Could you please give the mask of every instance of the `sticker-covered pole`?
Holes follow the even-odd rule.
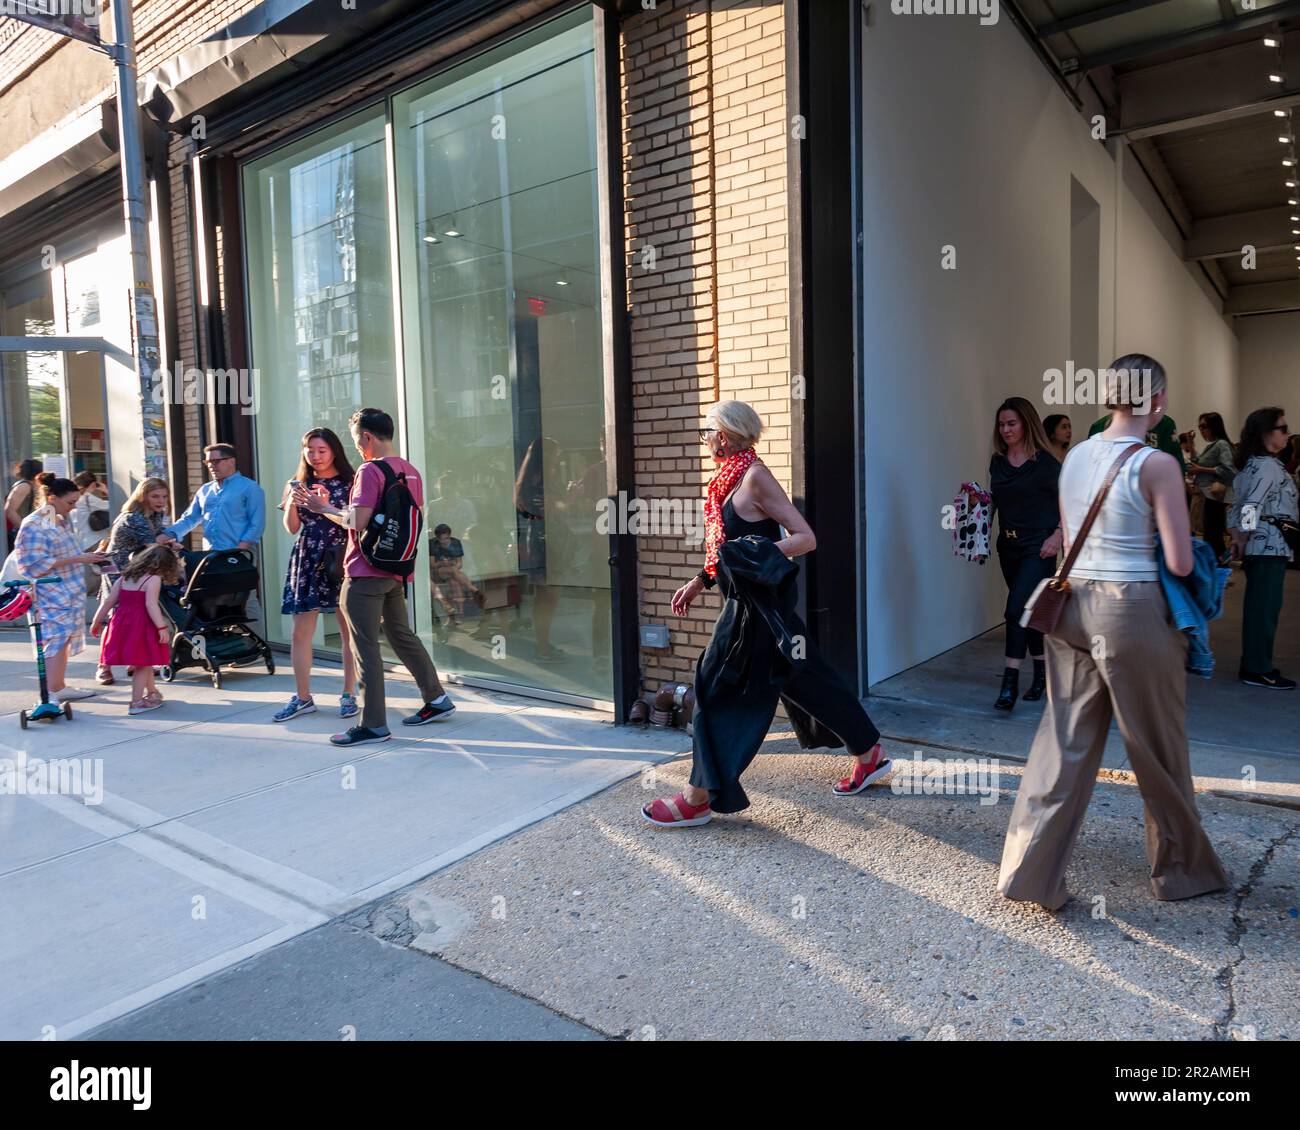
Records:
[[[166,479],[167,450],[163,407],[158,395],[161,387],[156,377],[160,361],[156,302],[152,282],[146,204],[146,178],[137,87],[131,0],[111,0],[115,42],[105,45],[115,64],[124,219],[129,248],[132,349],[139,386],[143,442],[143,475]]]

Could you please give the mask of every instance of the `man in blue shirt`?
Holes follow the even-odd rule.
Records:
[[[184,536],[198,524],[203,524],[204,549],[255,549],[263,534],[265,522],[265,500],[262,487],[237,471],[235,449],[227,444],[214,444],[204,449],[204,459],[213,479],[200,487],[190,505],[178,519],[159,533],[156,541],[166,545]]]

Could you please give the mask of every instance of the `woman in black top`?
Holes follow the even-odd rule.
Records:
[[[1040,700],[1046,688],[1043,633],[1019,626],[1025,604],[1041,580],[1053,576],[1062,542],[1058,497],[1058,482],[1061,465],[1050,451],[1046,433],[1031,402],[1014,396],[1004,401],[997,410],[993,439],[994,454],[989,467],[990,491],[1000,527],[996,550],[1009,593],[1005,609],[1006,633],[1005,663],[1000,693],[994,707],[1011,711],[1018,696],[1020,668],[1027,650],[1034,660],[1034,676],[1030,687],[1023,696],[1026,700]]]

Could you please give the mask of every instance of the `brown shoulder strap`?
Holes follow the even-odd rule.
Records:
[[[1085,538],[1098,515],[1108,492],[1123,466],[1131,456],[1146,445],[1136,440],[1123,450],[1113,462],[1076,536],[1072,542],[1070,551],[1057,576],[1058,581],[1066,579],[1080,551]]]

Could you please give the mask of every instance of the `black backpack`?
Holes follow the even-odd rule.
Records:
[[[407,484],[405,473],[398,473],[382,458],[370,463],[380,468],[385,481],[378,503],[366,528],[358,534],[358,545],[363,556],[374,568],[407,579],[414,573],[416,555],[424,520]]]

